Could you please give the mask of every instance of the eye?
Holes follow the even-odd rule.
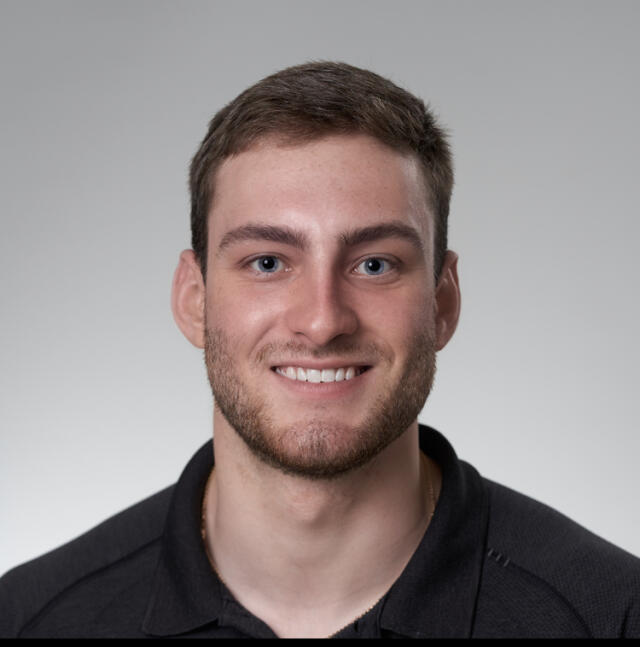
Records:
[[[388,260],[377,257],[370,257],[361,262],[356,268],[356,272],[371,276],[378,276],[387,273],[392,269],[392,265]]]
[[[255,259],[248,265],[255,271],[261,273],[274,273],[282,269],[283,265],[282,261],[275,256],[267,255]]]

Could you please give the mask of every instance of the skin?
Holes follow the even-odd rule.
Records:
[[[238,601],[283,637],[317,637],[331,635],[363,613],[384,595],[405,567],[426,530],[432,509],[429,482],[437,495],[441,484],[439,466],[419,453],[417,416],[431,388],[436,352],[444,347],[455,331],[461,306],[456,254],[448,250],[437,286],[433,270],[433,218],[416,158],[392,150],[366,135],[339,135],[292,147],[268,139],[223,163],[215,177],[215,198],[209,216],[208,278],[205,285],[192,250],[182,252],[173,281],[172,304],[175,320],[191,344],[204,349],[208,373],[217,400],[214,413],[216,467],[209,482],[206,510],[206,543],[211,560]],[[293,382],[273,371],[275,366],[367,366],[367,371],[347,383],[317,384]],[[415,232],[413,241],[396,233],[358,241],[352,233],[390,224]],[[382,273],[371,276],[363,262],[374,257],[388,262],[374,265]],[[265,274],[258,259],[268,256],[277,271]],[[277,240],[265,239],[264,224],[278,228]],[[386,424],[376,424],[384,411]]]

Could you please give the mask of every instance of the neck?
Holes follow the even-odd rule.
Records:
[[[216,467],[208,483],[205,512],[206,544],[212,563],[238,601],[268,624],[280,636],[327,635],[336,631],[375,604],[386,592],[401,573],[417,547],[428,525],[439,489],[439,469],[430,459],[422,459],[419,451],[417,422],[365,466],[332,480],[311,480],[285,474],[259,461],[229,426],[216,419],[214,440]]]

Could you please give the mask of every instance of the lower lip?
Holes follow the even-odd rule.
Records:
[[[361,386],[363,386],[372,370],[370,368],[349,380],[338,381],[324,383],[324,382],[317,383],[305,381],[292,380],[282,375],[274,370],[271,371],[283,386],[302,397],[316,399],[337,399],[350,394]]]

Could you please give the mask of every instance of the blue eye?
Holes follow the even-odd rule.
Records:
[[[359,272],[367,275],[374,276],[381,275],[389,271],[390,267],[390,263],[384,259],[376,257],[370,257],[359,264],[357,268]]]
[[[256,271],[262,273],[273,273],[278,271],[281,267],[282,263],[276,256],[262,256],[250,262],[250,267]]]

